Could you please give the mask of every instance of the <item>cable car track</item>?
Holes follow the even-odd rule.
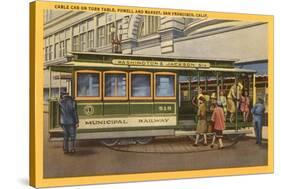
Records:
[[[126,145],[108,146],[104,146],[107,148],[113,151],[121,152],[125,153],[129,153],[150,154],[180,154],[197,153],[201,152],[214,151],[218,150],[217,145],[213,148],[210,147],[210,145],[206,146],[203,146],[193,147],[191,143],[187,141],[184,143],[182,142],[178,144],[180,145],[168,143],[166,144],[160,144],[162,143],[156,144],[149,144],[143,145],[139,144],[131,145]],[[232,147],[238,143],[239,142],[239,138],[244,135],[238,135],[231,139],[226,140],[224,143],[224,149],[227,149]],[[165,149],[163,152],[163,147],[166,148],[166,152]],[[177,147],[173,147],[176,146],[177,145]],[[149,148],[148,150],[146,149]]]

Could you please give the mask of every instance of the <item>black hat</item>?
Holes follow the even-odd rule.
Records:
[[[66,96],[70,95],[69,94],[68,92],[64,92],[64,91],[60,93],[60,95],[61,97]]]

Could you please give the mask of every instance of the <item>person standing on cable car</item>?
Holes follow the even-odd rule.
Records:
[[[197,93],[192,99],[192,103],[194,107],[194,113],[197,114],[198,110],[200,104],[199,103],[199,99],[200,97],[204,97],[203,92],[203,91],[200,87],[197,89]],[[197,115],[195,117],[195,122],[199,121],[197,119]]]
[[[231,124],[234,120],[234,116],[237,110],[236,104],[234,103],[239,102],[239,101],[241,94],[242,88],[243,90],[243,86],[239,81],[236,86],[234,83],[231,87],[227,96],[227,109],[230,113],[230,122]]]
[[[249,92],[245,91],[244,91],[242,96],[241,94],[240,103],[240,109],[243,114],[243,121],[246,122],[248,121],[248,118],[250,110],[249,105],[250,107],[250,99],[248,95],[248,93]]]
[[[219,99],[222,103],[223,108],[225,117],[225,121],[226,120],[227,114],[227,100],[224,94],[224,91],[222,90],[220,90],[220,94]]]
[[[76,130],[77,127],[79,127],[79,121],[77,112],[76,107],[76,103],[74,99],[66,93],[62,92],[64,93],[61,93],[61,97],[58,103],[59,103],[60,117],[60,124],[63,129],[64,134],[64,138],[63,147],[64,153],[74,153],[75,151]]]
[[[211,114],[214,110],[216,106],[217,100],[216,94],[214,91],[211,95],[211,101],[209,109],[209,110]]]

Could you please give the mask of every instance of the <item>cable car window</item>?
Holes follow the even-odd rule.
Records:
[[[77,73],[77,96],[80,97],[96,97],[100,96],[100,77],[99,73]]]
[[[125,97],[126,95],[126,75],[125,73],[119,74],[113,74],[109,73],[111,74],[105,74],[105,96],[108,97]]]
[[[156,96],[159,97],[171,97],[175,96],[175,76],[173,75],[156,75]]]
[[[131,82],[132,96],[135,97],[147,97],[151,96],[151,75],[145,74],[133,74],[131,77]]]

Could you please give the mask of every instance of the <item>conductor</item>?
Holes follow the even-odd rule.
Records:
[[[64,138],[63,147],[64,153],[74,153],[75,151],[76,129],[78,126],[79,128],[79,121],[77,112],[76,107],[76,103],[74,99],[70,96],[69,97],[68,93],[62,92],[61,95],[59,102],[60,118],[60,124],[64,132]]]

